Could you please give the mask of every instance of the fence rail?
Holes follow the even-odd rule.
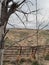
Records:
[[[4,55],[16,55],[14,54],[19,55],[25,55],[33,53],[36,53],[38,51],[47,50],[45,49],[49,50],[49,45],[43,46],[39,46],[41,45],[37,46],[14,46],[6,50],[5,51]]]

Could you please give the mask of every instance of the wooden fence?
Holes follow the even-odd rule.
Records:
[[[10,63],[18,59],[20,59],[24,57],[25,59],[25,57],[29,57],[29,55],[32,60],[32,58],[36,59],[36,54],[37,52],[42,53],[44,53],[44,51],[48,51],[49,53],[49,45],[45,45],[47,46],[13,46],[8,49],[5,50],[4,53],[4,62],[9,64]],[[7,46],[5,47],[7,48]],[[42,55],[42,54],[41,53],[41,55]]]

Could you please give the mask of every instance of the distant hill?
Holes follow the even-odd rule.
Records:
[[[28,29],[10,29],[6,36],[5,43],[5,45],[11,45],[12,44],[22,46],[31,46],[35,45],[36,47],[37,43],[37,31],[33,29],[34,30],[30,29],[32,30]],[[39,30],[38,35],[38,44],[41,45],[49,44],[49,30]]]

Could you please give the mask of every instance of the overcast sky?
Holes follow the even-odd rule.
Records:
[[[46,27],[46,29],[49,29],[49,0],[37,0],[37,3],[38,3],[38,9],[40,9],[38,13],[38,26],[42,22],[44,23],[39,27],[41,28],[47,24],[48,24],[48,26]],[[22,13],[16,12],[21,17],[21,19],[24,19],[23,22],[24,22],[24,24],[25,24],[26,28],[31,28],[31,29],[36,28],[36,16],[35,16],[35,13],[28,15],[28,20],[29,20],[29,22],[28,21],[27,22],[25,21],[25,17],[24,18]],[[16,28],[24,28],[24,26],[23,23],[18,18],[15,14],[13,14],[10,16],[8,23],[9,23],[15,26],[14,27],[16,27]],[[32,1],[33,4],[33,6],[31,5],[31,3],[28,3],[29,7],[32,12],[34,10],[36,9],[36,6],[35,6],[36,2],[35,2],[36,0],[29,0]],[[28,8],[27,7],[26,4],[22,8],[23,11],[27,11]],[[7,27],[13,27],[13,26],[7,25]],[[15,0],[15,2],[18,1],[18,0]],[[20,1],[20,0],[19,0]],[[22,1],[22,0],[21,0]],[[44,22],[43,21],[44,21]]]

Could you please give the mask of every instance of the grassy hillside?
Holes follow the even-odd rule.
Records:
[[[25,29],[10,29],[7,35],[6,36],[5,43],[6,41],[5,45],[8,45],[16,43],[15,44],[15,45],[19,45],[22,46],[20,45],[25,46],[29,46],[36,45],[37,43],[37,31],[35,30],[31,30],[27,29],[29,30]],[[38,43],[40,45],[49,44],[49,30],[39,30],[38,35]]]
[[[37,31],[35,30],[31,30],[27,29],[29,30],[25,29],[10,29],[8,33],[5,38],[5,46],[10,46],[10,45],[14,44],[14,46],[19,45],[17,46],[36,46],[37,44]],[[16,50],[11,49],[13,50],[5,50],[4,53],[5,54],[4,57],[4,65],[13,65],[13,64],[17,65],[15,64],[19,65],[39,65],[37,61],[37,63],[32,60],[34,57],[33,58],[34,54],[33,52],[33,57],[31,52],[31,55],[26,55],[28,56],[24,55],[16,55],[16,54],[20,52],[20,49],[19,51],[15,49]],[[38,33],[38,44],[40,45],[44,45],[49,44],[49,30],[39,30]],[[43,57],[43,53],[44,54],[45,56],[44,57],[46,60],[49,59],[49,51],[47,52],[40,51],[39,53],[40,53],[39,57]],[[45,64],[49,65],[49,61],[45,61],[44,63],[47,63]],[[27,50],[27,53],[30,53],[31,49],[30,51],[30,47],[28,52]],[[23,49],[23,53],[26,53],[25,49],[24,51]],[[36,57],[37,57],[36,53],[35,56]],[[47,54],[48,52],[48,55],[46,55],[45,54]],[[5,47],[5,48],[6,48],[7,47]],[[25,47],[25,48],[26,48],[27,47]],[[8,54],[9,54],[9,55],[8,56]],[[6,63],[6,61],[7,61],[7,62]],[[42,62],[42,61],[41,60],[41,62]],[[28,63],[29,63],[30,64],[28,64]],[[14,54],[15,54],[15,55],[14,55]]]

